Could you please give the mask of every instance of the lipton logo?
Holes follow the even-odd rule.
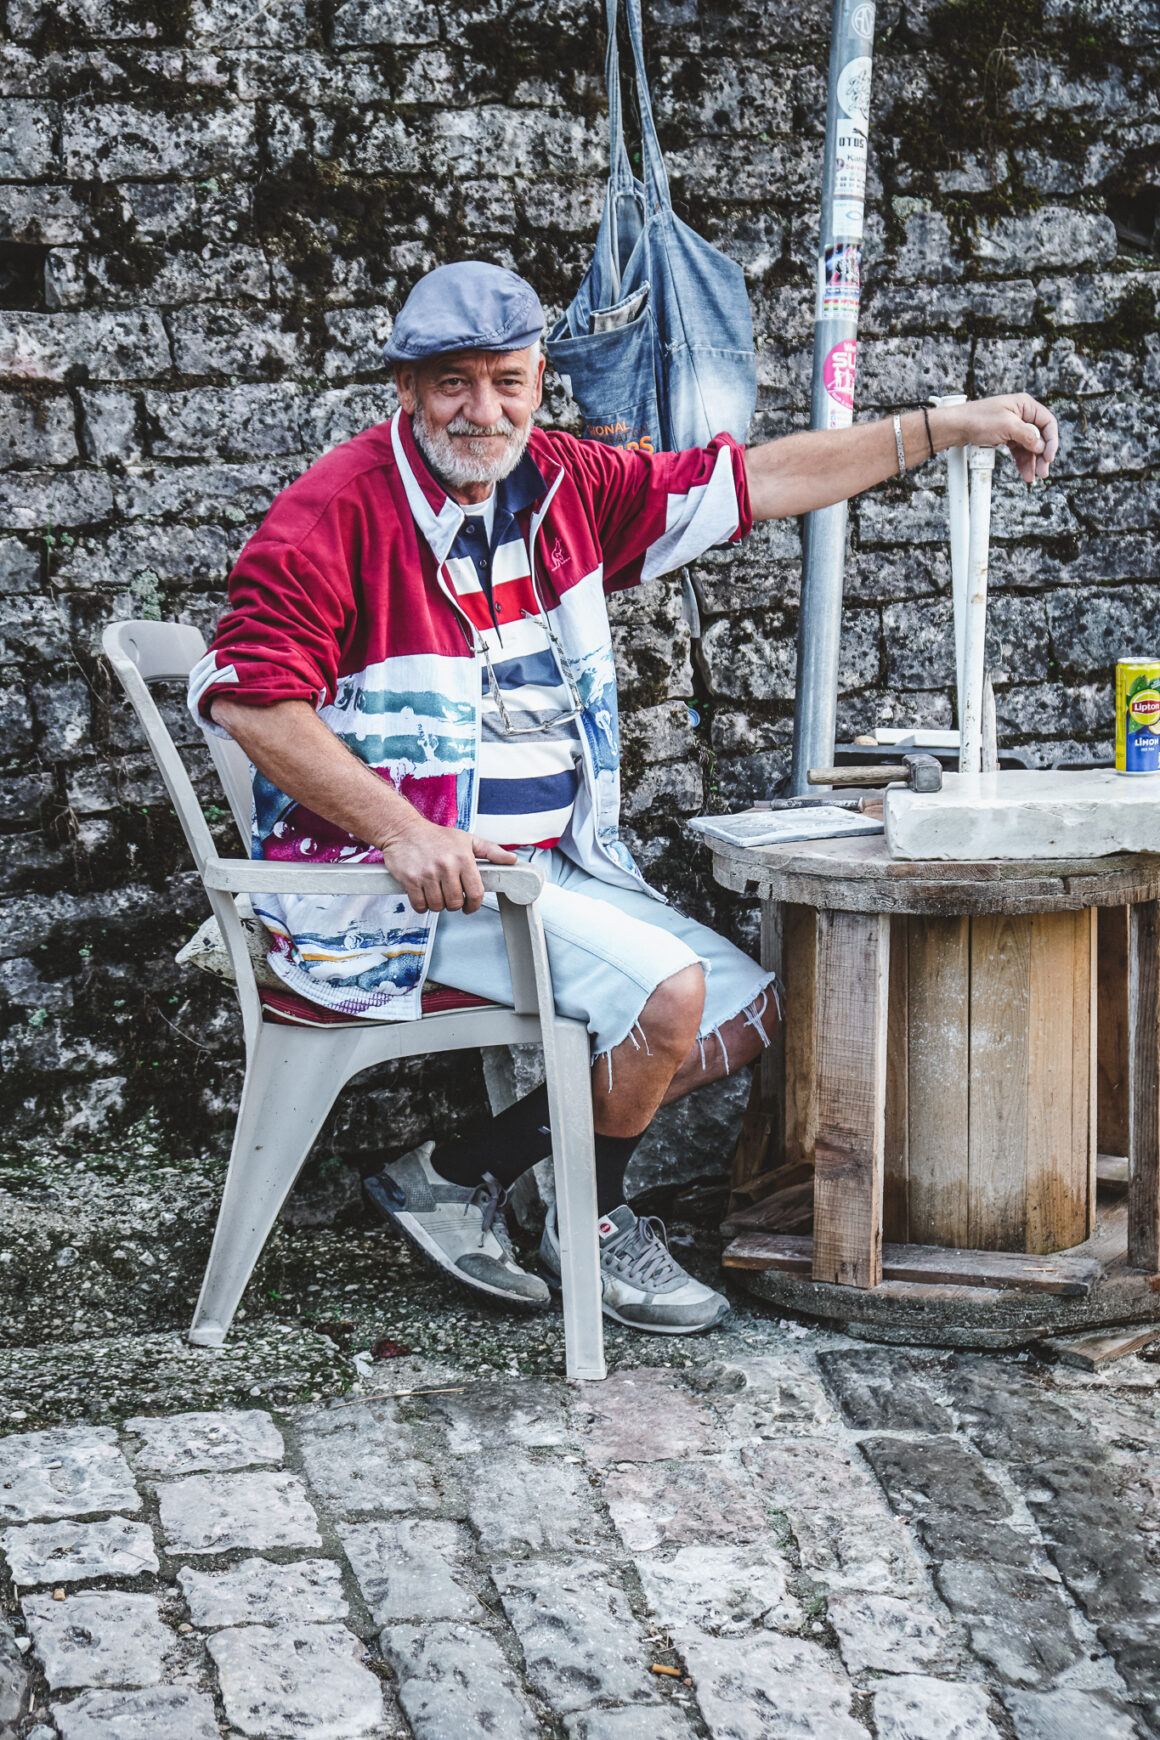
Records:
[[[549,563],[553,572],[557,572],[564,566],[570,563],[572,558],[565,549],[561,539],[557,536],[549,554]]]
[[[1153,726],[1160,718],[1160,694],[1153,690],[1147,689],[1131,697],[1128,704],[1132,718],[1140,721],[1142,726]]]

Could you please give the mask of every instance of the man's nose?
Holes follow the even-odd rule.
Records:
[[[503,415],[502,401],[493,384],[489,380],[474,383],[466,408],[467,415],[470,421],[481,427],[486,427],[498,422]]]

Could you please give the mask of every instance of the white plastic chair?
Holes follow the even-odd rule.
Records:
[[[103,634],[103,647],[139,719],[172,800],[233,964],[246,1046],[246,1073],[218,1223],[188,1340],[198,1346],[221,1346],[266,1238],[341,1087],[360,1072],[389,1059],[538,1040],[544,1046],[561,1256],[567,1376],[594,1381],[606,1376],[603,1347],[588,1035],[584,1024],[556,1015],[543,927],[536,904],[544,879],[534,867],[479,865],[485,889],[498,897],[514,995],[514,1008],[486,1005],[399,1022],[353,1021],[350,1025],[313,1027],[277,1024],[264,1012],[234,897],[237,893],[397,894],[401,887],[382,866],[304,866],[220,857],[185,768],[149,690],[149,683],[185,679],[206,648],[198,629],[173,622],[131,621],[110,625]],[[251,835],[251,796],[248,758],[234,742],[210,736],[209,749],[247,853]]]

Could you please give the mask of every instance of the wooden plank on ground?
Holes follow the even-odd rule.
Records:
[[[782,957],[786,999],[784,1066],[785,1098],[785,1164],[790,1165],[806,1162],[813,1165],[817,1109],[815,1039],[816,990],[816,935],[817,915],[813,907],[787,904],[781,907]]]
[[[729,1214],[721,1226],[721,1232],[726,1238],[750,1231],[810,1233],[812,1229],[814,1173],[809,1169],[809,1177],[781,1187],[750,1206]]]
[[[1130,1115],[1129,1153],[1131,1166],[1128,1206],[1128,1261],[1131,1266],[1155,1272],[1160,1266],[1160,902],[1150,900],[1131,907],[1129,975]]]
[[[959,1247],[969,1245],[968,1186],[968,1125],[970,1062],[970,920],[965,917],[911,917],[908,922],[909,1080],[908,1184],[909,1236],[914,1242]]]
[[[1025,1169],[1027,1252],[1044,1253],[1073,1247],[1088,1236],[1092,1155],[1090,1141],[1089,1097],[1091,1006],[1091,918],[1089,912],[1033,914],[1030,919],[1027,1055],[1027,1113]]]
[[[1099,1185],[1111,1189],[1128,1186],[1130,1179],[1130,1162],[1127,1156],[1098,1152],[1096,1159],[1096,1174]]]
[[[1029,987],[1031,920],[1029,916],[1003,914],[972,918],[970,1014],[972,1067],[970,1089],[968,1186],[970,1247],[1004,1251],[1025,1250],[1026,1226],[1025,1172],[1027,1136]]]
[[[1129,908],[1111,907],[1098,910],[1097,981],[1097,1145],[1102,1152],[1114,1154],[1127,1154],[1129,1137],[1128,978]]]
[[[1140,1350],[1160,1338],[1160,1323],[1133,1325],[1118,1329],[1110,1328],[1083,1336],[1046,1338],[1038,1344],[1038,1348],[1053,1354],[1060,1363],[1089,1371],[1096,1370]]]
[[[883,1157],[890,929],[886,915],[823,911],[817,912],[815,1045],[817,1091],[813,1279],[862,1288],[875,1287],[881,1279]]]
[[[1105,1273],[1103,1264],[1090,1257],[1078,1258],[1065,1253],[1037,1257],[1025,1253],[943,1249],[939,1247],[889,1244],[882,1246],[883,1280],[1021,1290],[1065,1296],[1086,1296]],[[722,1260],[727,1268],[774,1269],[815,1279],[812,1242],[808,1237],[786,1233],[753,1232],[742,1233],[727,1246]]]
[[[883,1238],[904,1243],[910,1238],[908,1200],[908,920],[904,915],[890,918],[889,1003],[887,1037],[884,1149]]]

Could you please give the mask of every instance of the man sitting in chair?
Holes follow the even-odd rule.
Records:
[[[1025,481],[1046,475],[1059,443],[1054,418],[1023,394],[743,447],[722,433],[702,449],[650,455],[546,431],[532,423],[541,400],[543,311],[532,287],[509,271],[477,261],[435,269],[412,289],[386,348],[398,385],[399,413],[327,454],[279,497],[239,559],[215,642],[191,676],[190,705],[202,724],[235,738],[254,764],[254,857],[283,861],[384,863],[406,893],[396,897],[266,898],[259,911],[273,938],[271,964],[289,988],[333,1011],[379,1019],[416,1019],[425,979],[510,1005],[512,997],[498,908],[484,898],[477,863],[533,862],[547,880],[540,902],[558,1010],[590,1031],[603,1304],[606,1315],[641,1330],[680,1335],[710,1328],[728,1310],[725,1298],[683,1272],[656,1229],[623,1201],[626,1164],[658,1108],[753,1061],[780,1013],[771,973],[649,889],[618,836],[619,764],[616,684],[605,595],[650,580],[748,534],[756,520],[800,515],[854,495],[947,447],[1007,444]],[[551,1151],[544,1088],[461,1135],[428,1141],[366,1182],[371,1200],[448,1275],[491,1299],[527,1308],[548,1300],[546,1282],[516,1265],[498,1213],[513,1181]],[[539,1254],[547,1275],[559,1274],[559,1243],[550,1217]]]

